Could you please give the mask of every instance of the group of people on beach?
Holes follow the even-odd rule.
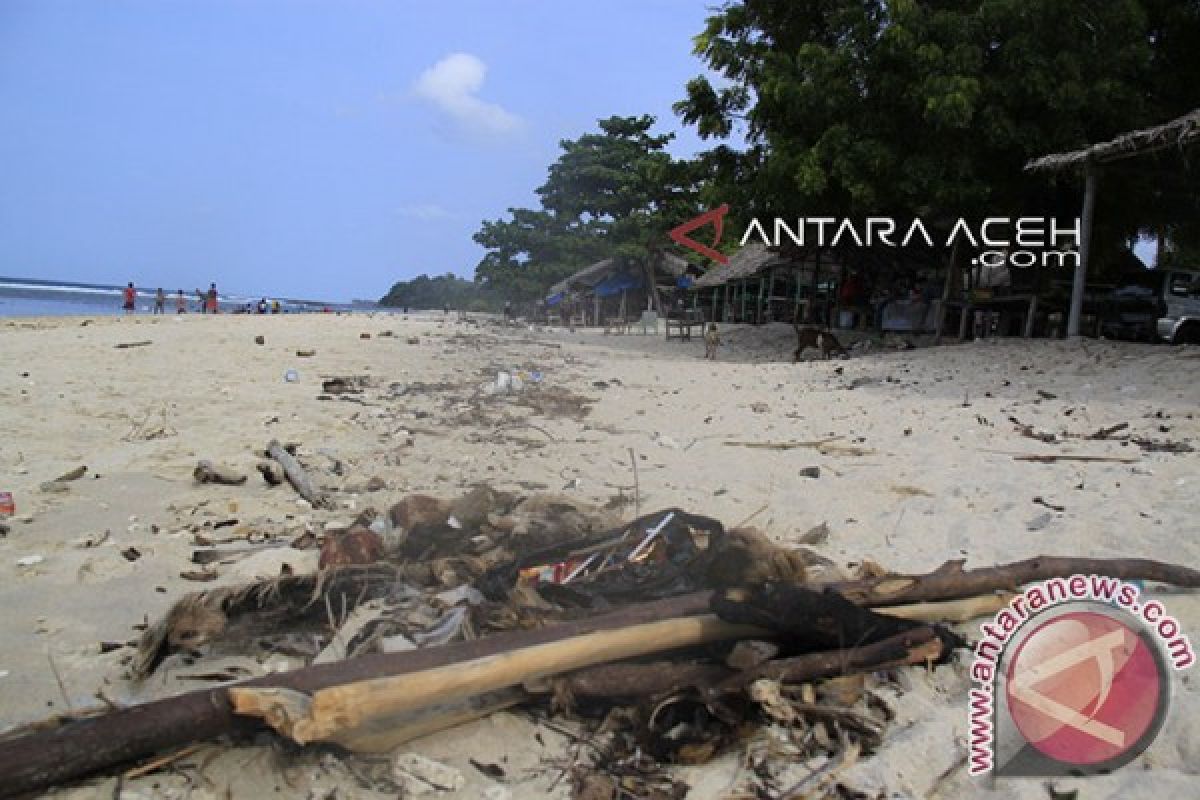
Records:
[[[211,283],[206,293],[196,288],[195,292],[199,313],[211,313],[215,314],[219,312],[218,291],[215,283]],[[136,310],[137,291],[133,282],[129,282],[123,291],[123,308],[126,314],[133,314]],[[166,314],[167,297],[164,289],[160,287],[156,290],[153,309],[153,314]],[[188,308],[187,300],[183,290],[179,289],[174,299],[176,314],[187,314]]]
[[[211,283],[207,291],[195,290],[198,312],[215,314],[219,313],[219,294],[215,283]],[[123,308],[126,314],[136,313],[137,290],[133,282],[129,282],[123,291]],[[258,314],[280,313],[281,306],[278,300],[269,301],[264,297],[257,304]],[[153,309],[153,314],[166,314],[167,296],[162,287],[156,290]],[[188,306],[184,291],[180,288],[174,298],[175,310],[177,314],[187,313]],[[254,309],[248,304],[244,310],[248,313]]]

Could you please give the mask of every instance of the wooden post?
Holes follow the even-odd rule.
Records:
[[[819,289],[819,280],[821,261],[821,251],[818,249],[815,256],[811,288],[811,295],[806,317],[806,322],[815,322],[815,314],[817,303],[817,297]]]
[[[959,247],[959,239],[956,237],[952,246],[946,278],[944,284],[942,299],[938,310],[934,341],[935,344],[940,344],[944,328],[947,304],[957,283],[958,276],[957,263],[957,258]]]
[[[1032,296],[1029,302],[1024,327],[1024,338],[1031,338],[1033,334],[1034,324],[1038,303],[1038,296],[1035,292]]]
[[[661,315],[665,315],[667,309],[664,308],[658,289],[655,278],[654,269],[650,262],[643,260],[642,266],[650,295],[656,311]]]
[[[1067,338],[1075,338],[1079,336],[1083,301],[1090,251],[1090,242],[1098,175],[1094,165],[1089,164],[1086,172],[1084,200],[1082,214],[1079,257],[1074,275],[1067,327]]]

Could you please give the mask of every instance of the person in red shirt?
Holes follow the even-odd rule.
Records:
[[[123,307],[127,315],[135,313],[136,289],[131,281],[123,291]]]
[[[218,292],[215,283],[211,283],[207,294],[206,303],[207,313],[217,314],[219,310],[218,299]]]

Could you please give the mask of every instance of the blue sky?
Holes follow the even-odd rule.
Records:
[[[0,12],[0,271],[3,275],[193,289],[214,280],[227,291],[337,300],[380,297],[397,279],[452,271],[469,277],[482,252],[470,239],[482,219],[500,217],[509,206],[530,205],[562,138],[575,138],[608,115],[654,113],[661,129],[681,132],[672,150],[687,156],[703,146],[669,111],[688,79],[703,70],[690,50],[714,0],[493,0],[486,2],[167,0],[80,2],[2,0]]]

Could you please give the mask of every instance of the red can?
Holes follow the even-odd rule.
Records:
[[[11,516],[15,514],[15,503],[11,492],[0,492],[0,516]]]

